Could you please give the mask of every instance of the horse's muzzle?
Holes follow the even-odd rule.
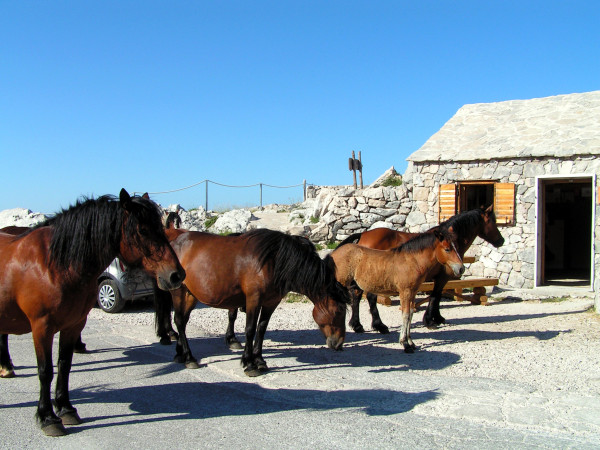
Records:
[[[499,248],[500,247],[504,244],[505,240],[503,237],[500,237],[499,239],[492,243],[492,244],[495,248]]]
[[[464,274],[465,270],[465,268],[463,264],[451,264],[450,266],[453,272],[456,277],[460,277]]]
[[[326,340],[328,347],[333,350],[337,351],[341,351],[343,346],[344,338],[340,338],[335,336],[329,336]]]
[[[165,277],[159,275],[157,278],[157,282],[160,289],[168,291],[176,289],[180,287],[185,279],[186,275],[184,268],[179,268],[181,269],[172,272]]]

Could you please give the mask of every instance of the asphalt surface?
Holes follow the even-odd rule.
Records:
[[[70,385],[71,398],[84,422],[78,426],[69,427],[69,435],[58,438],[45,437],[33,418],[39,394],[39,386],[31,335],[10,336],[10,348],[17,375],[14,379],[0,379],[0,449],[211,448],[320,448],[337,449],[458,448],[462,449],[531,448],[600,448],[600,401],[570,393],[538,393],[529,385],[478,376],[464,378],[436,375],[437,371],[461,359],[440,345],[408,356],[397,347],[398,331],[385,336],[374,333],[349,334],[346,351],[334,352],[326,348],[318,330],[271,330],[265,345],[265,357],[272,370],[260,378],[246,378],[239,364],[240,352],[231,352],[224,346],[222,336],[191,334],[190,342],[201,363],[200,370],[187,370],[172,361],[174,348],[159,345],[150,325],[134,325],[111,322],[96,314],[90,317],[84,332],[84,340],[91,352],[75,356]],[[564,404],[583,402],[587,405],[570,419],[568,428],[550,423],[552,414],[560,415]],[[455,405],[438,414],[435,405],[442,402]],[[511,417],[501,417],[508,409]]]

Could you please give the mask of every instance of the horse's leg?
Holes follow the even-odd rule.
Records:
[[[176,346],[176,351],[175,362],[184,363],[186,368],[193,369],[199,368],[197,360],[193,357],[186,334],[186,328],[191,312],[198,301],[188,292],[183,293],[183,288],[176,291],[172,291],[173,301],[175,308],[174,319],[179,335]]]
[[[260,372],[264,372],[268,371],[268,367],[262,355],[262,350],[264,338],[269,321],[276,307],[271,308],[271,307],[268,308],[264,306],[261,309],[260,318],[258,323],[255,341],[253,349],[253,355],[254,361],[257,367]]]
[[[400,337],[400,342],[403,346],[406,353],[413,353],[415,349],[410,338],[410,330],[412,314],[412,305],[407,296],[401,296],[402,323]]]
[[[38,367],[38,375],[40,383],[40,396],[36,413],[36,418],[41,428],[47,436],[60,436],[68,434],[60,418],[53,411],[51,400],[51,384],[53,377],[52,350],[53,334],[42,320],[32,324],[32,332]]]
[[[367,293],[367,299],[369,306],[370,312],[372,316],[372,328],[378,331],[383,334],[389,334],[389,329],[382,321],[379,314],[377,306],[377,295],[371,293]]]
[[[8,335],[3,333],[0,337],[0,378],[11,378],[15,376],[14,369],[10,356],[8,346]]]
[[[256,306],[246,306],[246,323],[245,332],[246,340],[243,354],[241,362],[244,369],[244,373],[248,376],[253,377],[261,375],[261,372],[258,368],[255,362],[253,353],[254,349],[254,338],[256,334],[257,324],[261,308]],[[250,304],[254,305],[259,302],[253,303]],[[247,305],[249,303],[247,298]]]
[[[73,351],[76,353],[86,353],[87,351],[86,344],[82,342],[81,333],[78,337],[77,342],[75,343]]]
[[[177,341],[178,337],[177,333],[174,331],[171,320],[171,311],[173,307],[173,301],[170,292],[159,289],[154,281],[154,294],[153,298],[155,311],[155,323],[156,333],[160,340],[160,344],[165,345],[171,345],[172,341]]]
[[[359,307],[363,292],[354,282],[348,290],[350,294],[351,298],[351,309],[352,313],[351,318],[349,322],[349,326],[357,333],[362,333],[365,331],[364,328],[360,322],[359,311]]]
[[[443,289],[449,278],[445,273],[439,273],[434,280],[434,288],[430,296],[428,305],[423,317],[423,322],[426,327],[433,328],[445,323],[445,318],[440,313],[440,303]]]
[[[238,312],[237,308],[232,308],[228,310],[228,325],[225,336],[225,342],[229,349],[238,350],[243,348],[238,340],[235,335],[234,329],[235,321],[237,317]]]
[[[68,385],[69,383],[69,376],[72,366],[73,350],[76,343],[80,337],[80,333],[76,331],[64,330],[60,334],[59,343],[58,366],[56,383],[55,402],[57,415],[61,418],[63,425],[77,425],[82,422],[76,410],[70,402]]]

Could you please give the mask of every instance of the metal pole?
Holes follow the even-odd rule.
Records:
[[[208,211],[208,180],[206,180],[205,195],[205,211]]]
[[[263,205],[262,194],[262,189],[263,185],[264,184],[260,183],[260,205],[261,209]]]
[[[303,201],[306,201],[307,197],[307,195],[306,188],[307,188],[306,184],[306,180],[304,178],[303,183]]]

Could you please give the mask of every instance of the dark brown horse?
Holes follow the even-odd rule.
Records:
[[[350,300],[347,290],[336,281],[332,258],[321,259],[310,241],[300,236],[292,236],[276,231],[260,229],[238,235],[222,236],[201,232],[178,230],[167,230],[168,237],[187,274],[187,279],[181,288],[171,292],[174,310],[174,320],[179,336],[177,344],[175,361],[183,363],[189,368],[197,368],[198,364],[191,352],[186,335],[186,327],[191,312],[199,301],[213,307],[231,310],[243,307],[246,313],[246,339],[242,362],[247,376],[256,376],[269,369],[262,355],[263,340],[271,315],[287,293],[292,291],[307,295],[314,304],[313,317],[326,338],[328,346],[336,350],[341,349],[345,336],[345,321],[346,307]],[[170,308],[157,309],[157,326],[167,323],[162,314],[170,314]],[[162,292],[158,294],[168,297],[169,293]]]
[[[358,288],[363,291],[381,295],[399,295],[402,313],[402,326],[400,342],[404,346],[405,352],[412,353],[416,348],[410,336],[410,329],[415,299],[418,289],[434,267],[438,265],[442,266],[455,276],[460,277],[464,271],[464,266],[454,241],[455,237],[450,228],[421,234],[414,237],[399,247],[389,250],[376,250],[350,243],[338,246],[331,254],[336,266],[336,279],[350,290]]]
[[[141,267],[157,279],[158,285],[165,290],[180,287],[185,274],[166,238],[157,205],[143,197],[132,197],[123,189],[118,200],[110,196],[80,201],[27,233],[17,236],[0,232],[0,334],[19,334],[32,333],[37,360],[40,385],[40,395],[36,415],[42,429],[47,435],[58,436],[66,434],[65,425],[80,424],[81,420],[70,401],[68,385],[74,346],[86,322],[87,315],[96,301],[97,277],[117,255],[129,265]],[[50,390],[53,377],[52,348],[55,333],[60,333],[55,398],[56,414],[53,409]]]
[[[504,239],[497,227],[493,206],[486,209],[480,208],[461,213],[453,217],[428,231],[447,229],[452,227],[457,237],[457,247],[459,254],[462,258],[477,236],[498,248],[503,245]],[[343,241],[340,245],[352,242],[368,248],[386,250],[399,246],[418,234],[402,232],[386,228],[378,228],[364,232],[352,235]],[[445,323],[445,319],[440,315],[440,303],[443,289],[447,282],[454,277],[439,266],[427,277],[426,281],[434,281],[434,288],[429,300],[423,319],[424,324],[428,327],[433,327]],[[389,329],[381,320],[377,307],[377,296],[371,293],[367,293],[367,299],[372,317],[372,327],[382,333],[388,333]],[[359,318],[359,305],[363,292],[359,290],[352,297],[352,314],[349,324],[355,332],[365,332]]]

